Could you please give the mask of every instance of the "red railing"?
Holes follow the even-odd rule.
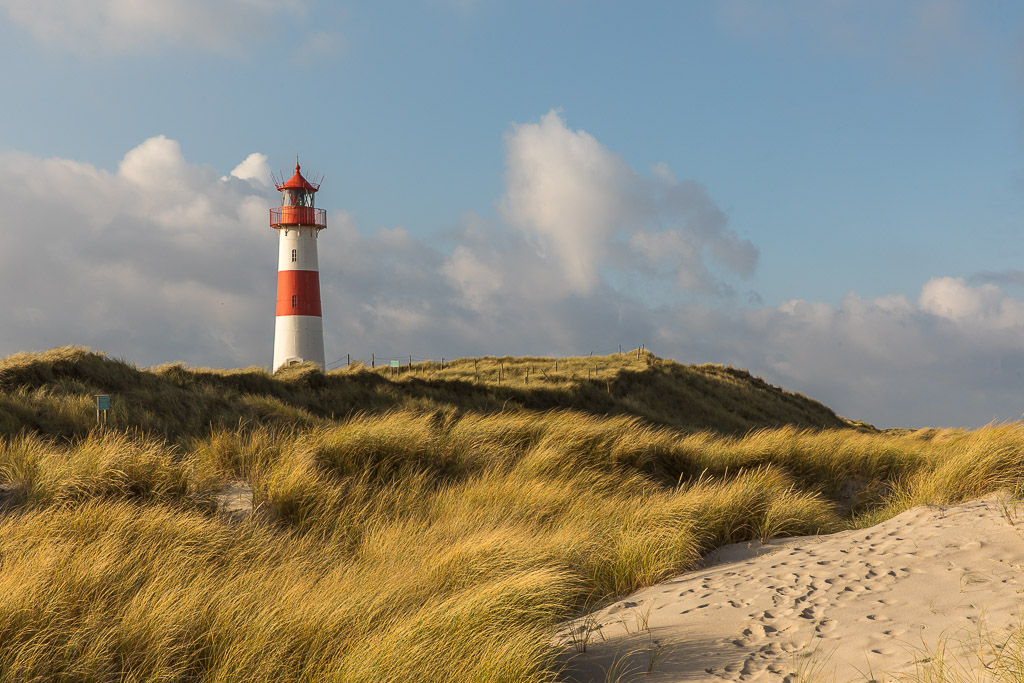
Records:
[[[282,225],[292,225],[313,226],[324,230],[327,226],[325,209],[319,208],[296,206],[283,206],[270,208],[270,226],[276,228]]]

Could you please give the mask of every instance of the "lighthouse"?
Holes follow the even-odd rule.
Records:
[[[321,183],[308,181],[302,174],[297,160],[294,175],[285,182],[274,183],[281,194],[281,206],[270,208],[270,224],[279,234],[279,257],[273,370],[292,363],[313,362],[324,368],[325,361],[317,250],[318,233],[326,227],[326,210],[315,207],[314,199]]]

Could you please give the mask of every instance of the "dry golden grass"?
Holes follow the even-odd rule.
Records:
[[[0,522],[0,680],[422,681],[455,680],[545,681],[557,679],[559,660],[550,640],[559,623],[588,607],[693,567],[703,553],[723,544],[753,538],[828,532],[890,516],[913,504],[960,501],[999,488],[1021,489],[1024,430],[1014,423],[974,431],[882,432],[854,426],[807,399],[776,390],[736,370],[681,367],[652,357],[559,360],[559,374],[535,386],[534,373],[551,359],[485,359],[470,379],[471,358],[392,382],[376,371],[353,369],[326,375],[302,366],[273,377],[259,370],[223,372],[168,366],[146,371],[77,348],[0,360]],[[718,393],[708,417],[746,401],[745,414],[696,424],[657,404],[658,391],[681,400],[693,388]],[[256,512],[245,518],[216,512],[217,491],[238,478],[251,485]],[[110,428],[96,430],[91,396],[102,391],[116,396]],[[595,361],[609,377],[587,380],[580,369]],[[505,362],[509,378],[476,378]]]

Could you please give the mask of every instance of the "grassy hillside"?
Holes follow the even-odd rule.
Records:
[[[515,411],[572,410],[599,416],[633,416],[689,431],[706,429],[739,435],[755,428],[788,425],[797,427],[840,428],[852,425],[818,402],[770,385],[744,371],[715,365],[685,366],[641,351],[593,358],[503,358],[459,359],[444,364],[419,364],[395,369],[357,365],[323,374],[310,365],[293,366],[273,375],[257,368],[229,371],[186,368],[180,364],[144,369],[77,347],[66,347],[39,354],[19,354],[0,361],[0,435],[16,435],[26,428],[42,435],[84,437],[95,424],[94,393],[112,394],[111,426],[136,428],[174,440],[206,434],[241,423],[309,427],[358,413],[381,414],[395,409],[430,410],[442,408],[486,414]]]
[[[325,374],[300,366],[272,376],[258,370],[216,371],[167,366],[146,371],[81,349],[67,348],[0,361],[0,665],[0,680],[437,681],[555,681],[565,656],[550,645],[556,625],[589,606],[694,567],[701,554],[728,542],[781,535],[827,532],[888,517],[916,503],[961,501],[1001,487],[1022,488],[1024,432],[1016,423],[983,429],[884,433],[850,423],[809,399],[769,386],[743,372],[714,366],[686,367],[648,354],[553,360],[549,359],[481,359],[409,368],[391,381],[390,370],[357,368]],[[251,491],[252,514],[218,512],[228,486]],[[110,425],[98,430],[91,396],[99,392],[114,396]]]

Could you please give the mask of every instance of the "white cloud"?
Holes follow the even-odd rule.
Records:
[[[744,277],[752,274],[757,258],[757,249],[728,229],[726,218],[698,182],[677,180],[665,164],[658,164],[650,177],[640,174],[586,132],[569,130],[557,111],[550,111],[536,123],[516,125],[507,137],[506,190],[500,204],[503,220],[520,233],[549,270],[561,273],[560,287],[546,290],[546,296],[590,295],[602,285],[602,271],[613,257],[619,269],[638,270],[649,275],[667,274],[681,287],[709,291],[721,288],[721,284],[704,265],[707,256],[732,272]]]
[[[455,285],[460,292],[466,304],[470,308],[480,310],[484,304],[502,290],[504,283],[501,272],[496,272],[474,252],[463,245],[458,245],[452,255],[443,266],[442,271]]]
[[[510,224],[524,233],[542,256],[548,257],[564,272],[567,285],[573,292],[588,293],[597,285],[599,268],[606,258],[609,243],[630,212],[626,204],[634,193],[630,185],[634,178],[631,170],[620,157],[611,153],[586,132],[569,130],[556,112],[550,111],[539,123],[517,125],[507,139],[506,194],[501,205],[504,215]]]
[[[984,283],[977,286],[968,286],[962,278],[941,277],[930,280],[922,289],[920,303],[923,309],[929,312],[969,326],[982,325],[987,328],[999,329],[1018,328],[1024,325],[1024,307],[1019,301],[1009,298],[1002,289],[992,283]]]
[[[260,153],[253,153],[248,156],[231,171],[230,175],[238,179],[255,181],[265,185],[268,184],[271,174],[267,156]]]
[[[144,196],[150,197],[156,194],[161,202],[168,199],[188,197],[191,193],[187,182],[192,176],[189,172],[178,142],[161,135],[146,140],[142,144],[128,152],[119,163],[118,176],[144,192]]]
[[[26,29],[41,43],[82,54],[151,52],[168,47],[194,48],[217,53],[234,54],[247,51],[286,18],[305,13],[302,0],[92,0],[85,2],[78,0],[0,0],[0,6],[6,10],[12,22]]]

